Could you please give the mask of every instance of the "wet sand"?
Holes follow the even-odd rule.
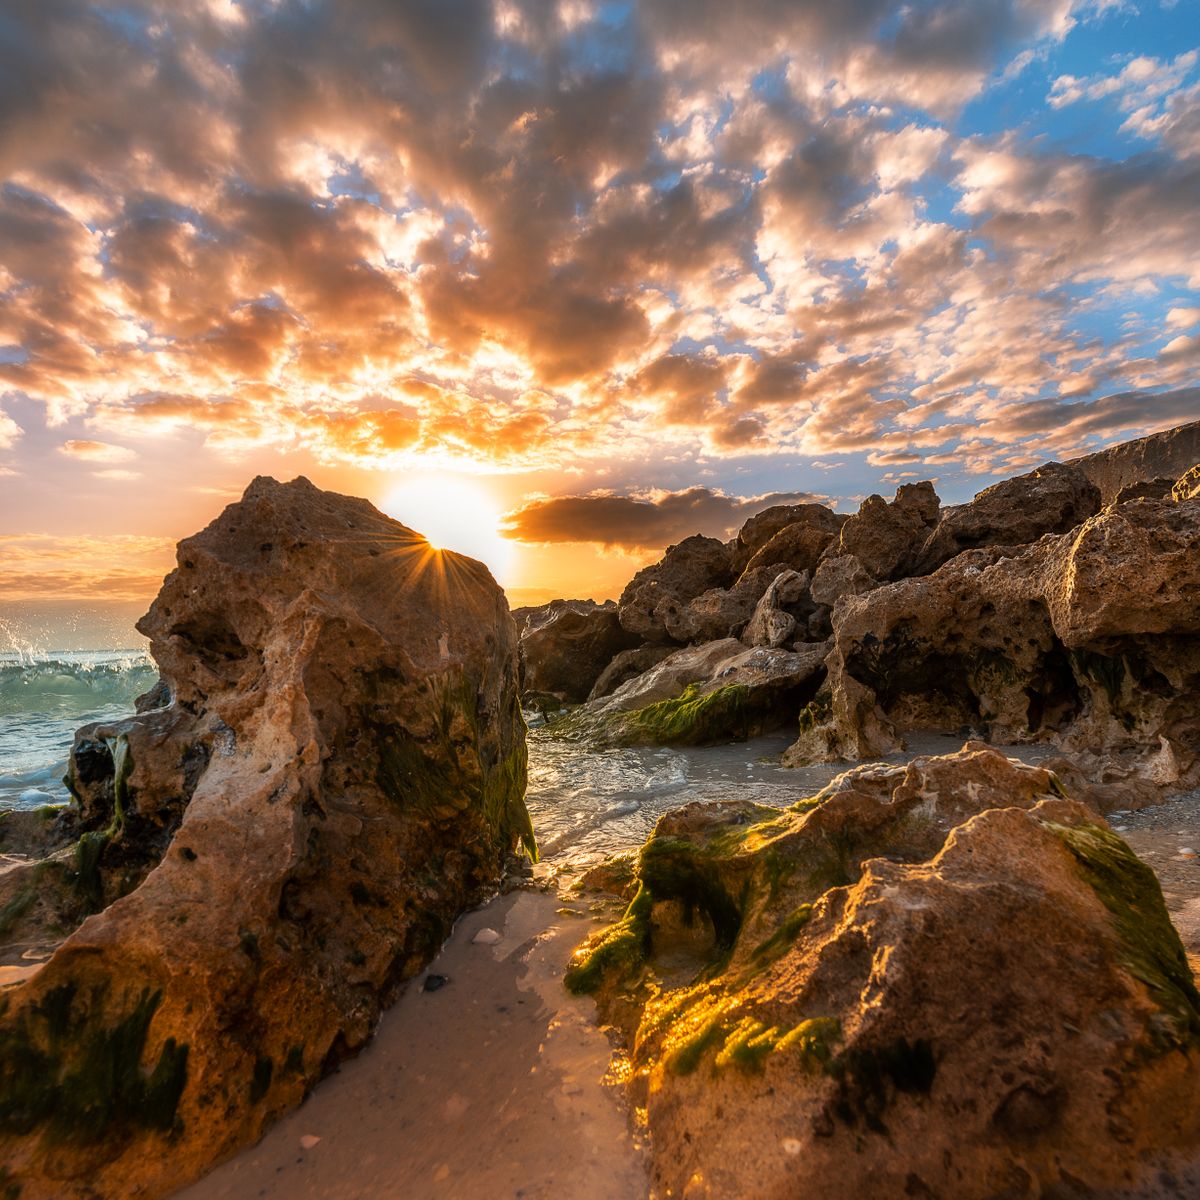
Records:
[[[562,985],[563,965],[593,926],[582,904],[567,905],[552,893],[519,891],[500,898],[461,919],[443,952],[385,1015],[368,1049],[318,1086],[302,1107],[280,1120],[258,1145],[242,1152],[178,1195],[178,1200],[545,1200],[644,1200],[648,1186],[643,1156],[629,1129],[621,1087],[606,1080],[612,1046],[594,1023],[594,1004],[571,997]],[[444,975],[449,982],[434,991],[422,990],[427,974]],[[495,945],[472,941],[485,928],[501,934]]]

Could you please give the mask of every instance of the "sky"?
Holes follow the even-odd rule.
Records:
[[[486,558],[516,604],[562,595],[613,597],[636,568],[693,531],[724,537],[765,504],[814,496],[850,512],[864,496],[928,477],[951,503],[1002,477],[1200,417],[1200,0],[655,0],[130,0],[7,0],[0,20],[0,650],[8,620],[40,621],[57,638],[63,615],[144,610],[172,562],[175,541],[204,526],[260,472],[365,496],[435,540]]]

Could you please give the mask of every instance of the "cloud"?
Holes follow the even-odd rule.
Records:
[[[732,535],[747,518],[772,505],[817,502],[823,498],[807,493],[780,493],[748,498],[730,496],[701,486],[683,491],[664,493],[646,498],[599,493],[533,499],[506,516],[502,529],[504,536],[523,542],[548,544],[590,542],[631,549],[657,549],[697,533],[724,539]]]
[[[4,28],[13,66],[0,85],[0,388],[43,405],[49,426],[110,450],[63,452],[117,470],[120,440],[192,437],[222,456],[304,452],[323,464],[392,471],[408,465],[562,469],[600,460],[856,455],[880,466],[951,454],[977,464],[993,429],[1029,441],[1013,457],[1036,453],[1056,423],[1021,434],[1034,411],[1094,439],[1110,426],[1076,422],[1079,401],[1103,393],[1156,395],[1192,384],[1198,362],[1185,291],[1200,289],[1200,107],[1195,54],[1132,58],[1107,72],[1053,80],[1050,104],[1115,103],[1147,153],[1090,158],[1014,131],[971,137],[959,115],[996,80],[1049,56],[1078,20],[1101,15],[1070,0],[861,0],[841,5],[815,0],[664,0],[627,6],[479,0],[164,4],[132,0],[117,14],[79,0],[17,6]],[[0,448],[21,432],[0,415]]]
[[[61,444],[58,451],[66,456],[91,463],[104,464],[129,463],[137,457],[134,451],[124,447],[98,441],[79,439],[71,439]]]
[[[99,599],[139,601],[152,597],[173,565],[174,539],[128,535],[99,536],[75,535],[68,537],[35,533],[0,534],[0,602],[58,598]]]

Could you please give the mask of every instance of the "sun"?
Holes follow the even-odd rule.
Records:
[[[437,549],[453,551],[483,561],[500,584],[508,583],[514,548],[511,542],[500,535],[501,508],[495,496],[476,480],[463,476],[444,474],[411,475],[389,491],[382,502],[383,511],[422,535]]]

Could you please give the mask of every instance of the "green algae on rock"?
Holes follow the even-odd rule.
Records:
[[[991,1200],[1017,1186],[1012,1163],[1021,1161],[1019,1196],[1069,1187],[1106,1196],[1155,1197],[1159,1166],[1192,1183],[1200,1134],[1200,1004],[1152,872],[1047,770],[1018,764],[976,742],[952,756],[857,768],[783,813],[739,803],[688,806],[664,817],[640,854],[638,904],[615,929],[627,953],[615,953],[603,932],[579,950],[568,979],[595,996],[605,1018],[623,1028],[631,1045],[634,1103],[645,1111],[654,1157],[654,1184],[663,1195],[779,1200],[800,1194],[855,1200],[864,1195],[953,1195],[958,1200]]]

